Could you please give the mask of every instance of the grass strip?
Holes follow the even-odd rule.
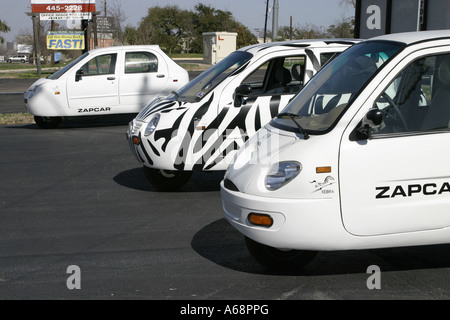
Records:
[[[0,114],[0,125],[11,125],[26,124],[30,124],[34,123],[34,118],[31,114],[27,113],[7,113],[3,114]]]

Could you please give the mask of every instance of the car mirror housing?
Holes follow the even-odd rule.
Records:
[[[239,107],[243,104],[243,99],[245,96],[249,96],[252,92],[253,90],[251,86],[249,85],[242,85],[238,87],[235,90],[234,106],[238,108]]]

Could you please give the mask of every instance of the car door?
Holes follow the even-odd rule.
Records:
[[[352,234],[364,236],[393,234],[450,227],[450,173],[448,165],[450,161],[450,153],[447,147],[450,141],[450,67],[450,54],[442,49],[437,53],[431,49],[423,52],[417,52],[395,68],[383,86],[374,91],[363,108],[367,110],[373,106],[383,113],[383,123],[379,128],[372,130],[370,139],[352,141],[352,127],[343,135],[340,156],[339,175],[341,194],[341,207],[344,226]]]
[[[171,92],[165,92],[169,79],[169,73],[167,65],[165,61],[157,52],[143,51],[129,51],[125,53],[124,62],[124,70],[122,70],[121,80],[119,86],[121,106],[128,108],[130,112],[139,112],[146,102],[159,95],[167,95]]]
[[[231,105],[219,112],[218,121],[223,129],[219,134],[223,142],[220,149],[222,156],[232,162],[236,150],[244,144],[247,139],[279,113],[288,103],[301,89],[305,81],[305,70],[307,63],[307,59],[305,54],[291,55],[283,56],[278,55],[264,61],[245,78],[240,84],[241,87],[251,86],[251,93],[234,99],[239,99],[239,105]]]
[[[81,113],[87,113],[94,112],[101,109],[105,110],[119,105],[119,80],[116,66],[118,53],[108,53],[93,57],[79,69],[73,71],[68,75],[67,86],[68,103],[70,108],[76,108],[81,109]]]

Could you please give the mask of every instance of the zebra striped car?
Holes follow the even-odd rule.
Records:
[[[161,190],[169,190],[178,189],[188,182],[194,170],[212,171],[217,170],[226,170],[228,166],[232,162],[237,150],[254,134],[280,112],[324,64],[349,47],[360,41],[353,39],[329,39],[325,40],[303,40],[278,42],[254,45],[237,50],[183,87],[169,96],[156,98],[147,105],[130,124],[127,136],[132,152],[144,167],[145,175],[152,185]]]

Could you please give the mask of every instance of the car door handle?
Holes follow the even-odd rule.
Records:
[[[163,78],[166,76],[164,74],[161,74],[157,75],[157,78]]]
[[[114,80],[117,78],[113,77],[108,77],[107,80]]]

